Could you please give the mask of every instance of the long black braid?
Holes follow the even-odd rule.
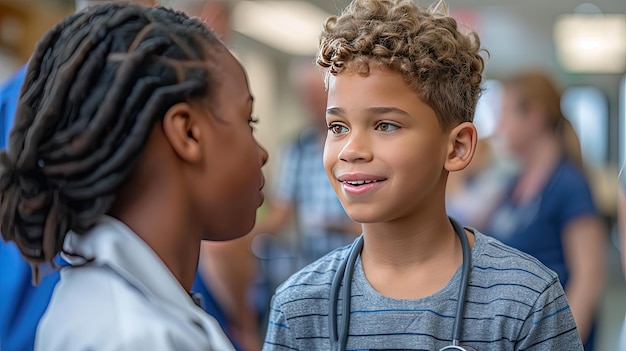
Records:
[[[5,241],[15,241],[21,252],[32,265],[51,261],[61,250],[66,233],[71,230],[82,234],[94,225],[99,216],[109,211],[115,199],[116,192],[129,173],[135,160],[143,148],[152,127],[172,105],[195,98],[210,97],[217,83],[213,78],[215,64],[208,64],[214,57],[213,52],[225,49],[217,37],[198,20],[190,19],[182,13],[165,9],[109,4],[88,9],[70,16],[50,30],[39,42],[31,58],[15,116],[15,124],[10,135],[8,149],[0,152],[0,230]]]

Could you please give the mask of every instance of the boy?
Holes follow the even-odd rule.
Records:
[[[448,172],[461,170],[470,164],[478,138],[472,120],[480,89],[483,61],[479,54],[480,44],[476,34],[460,34],[454,19],[444,14],[422,10],[407,0],[354,0],[342,15],[328,19],[322,34],[318,65],[328,69],[327,81],[328,95],[327,122],[329,130],[325,146],[324,165],[331,182],[350,218],[363,224],[363,235],[350,247],[336,250],[297,273],[278,288],[272,302],[264,350],[422,350],[457,349],[520,350],[524,349],[581,350],[580,340],[568,304],[556,275],[533,258],[470,229],[454,225],[446,215],[444,199]],[[469,270],[469,279],[462,277],[463,270]]]

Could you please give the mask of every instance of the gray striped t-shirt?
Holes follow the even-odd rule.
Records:
[[[533,257],[505,245],[494,239],[475,232],[475,241],[472,251],[472,266],[463,321],[461,343],[479,350],[583,350],[565,294],[556,275]],[[444,288],[431,296],[414,300],[404,300],[385,297],[375,291],[367,281],[359,258],[354,270],[351,293],[351,318],[346,350],[437,350],[450,344],[461,275],[460,267]],[[334,251],[299,271],[278,287],[272,300],[267,333],[263,350],[330,350],[328,312],[331,282],[339,265],[349,252],[349,246]],[[340,315],[342,302],[340,297],[337,307]]]

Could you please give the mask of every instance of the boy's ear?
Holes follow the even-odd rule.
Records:
[[[199,124],[200,120],[198,115],[198,111],[189,104],[185,102],[181,102],[174,105],[169,108],[163,117],[162,126],[164,134],[176,154],[183,160],[190,163],[194,163],[199,162],[202,158],[202,149],[200,144],[201,136],[201,129]]]
[[[448,151],[446,161],[443,167],[449,172],[462,170],[469,164],[473,157],[476,148],[477,140],[477,132],[473,123],[469,122],[463,122],[451,130],[449,134],[448,145]]]

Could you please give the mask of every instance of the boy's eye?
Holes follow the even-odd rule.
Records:
[[[330,124],[328,127],[329,130],[334,134],[339,134],[346,133],[348,130],[348,128],[340,124]]]
[[[399,127],[393,124],[386,122],[381,122],[383,123],[379,123],[376,127],[376,131],[377,130],[385,132],[389,132],[394,130],[399,129]]]

